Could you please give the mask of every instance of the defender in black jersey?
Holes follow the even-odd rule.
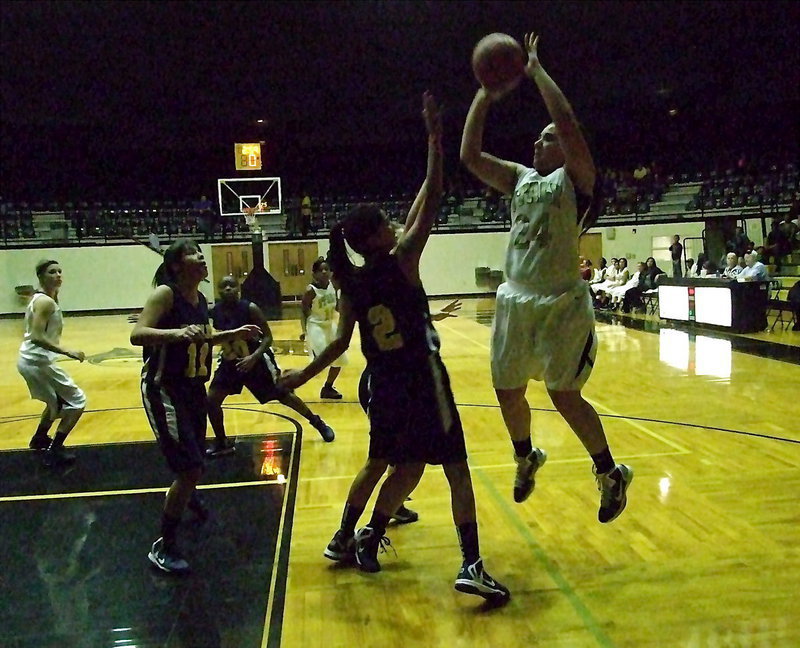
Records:
[[[219,331],[233,330],[250,323],[259,326],[262,332],[261,338],[247,341],[239,340],[222,344],[217,367],[208,392],[208,414],[215,436],[214,446],[207,451],[207,456],[216,457],[235,452],[235,445],[226,437],[222,404],[227,396],[240,393],[245,386],[262,405],[275,399],[299,413],[317,430],[327,443],[335,439],[334,430],[324,422],[319,415],[315,415],[301,399],[291,391],[277,386],[276,382],[280,375],[280,371],[271,348],[272,336],[268,323],[261,309],[254,303],[240,298],[238,281],[233,276],[225,276],[219,281],[218,288],[220,299],[209,313],[215,329]]]
[[[427,463],[442,464],[451,489],[453,512],[464,560],[454,586],[457,590],[481,596],[498,604],[509,599],[509,591],[486,573],[480,556],[474,497],[460,418],[456,409],[447,374],[439,354],[439,339],[432,325],[427,299],[419,275],[419,260],[433,225],[442,194],[441,123],[439,110],[430,94],[425,93],[423,114],[428,132],[428,166],[426,178],[406,220],[406,230],[400,241],[384,212],[375,206],[359,206],[331,230],[329,261],[341,287],[340,316],[336,339],[303,370],[288,373],[279,384],[294,388],[308,381],[347,350],[357,321],[370,377],[369,415],[370,423],[370,459],[351,485],[341,527],[326,550],[325,555],[338,560],[351,554],[353,543],[357,563],[363,571],[379,572],[378,548],[390,542],[384,535],[388,521],[420,479]],[[389,463],[397,465],[380,489],[371,521],[353,536],[354,527],[376,483],[375,467],[385,470]],[[365,258],[365,266],[358,270],[348,258],[345,242]]]
[[[182,515],[187,505],[200,515],[207,514],[194,493],[203,470],[206,417],[206,398],[205,383],[210,377],[212,344],[249,339],[259,334],[258,327],[250,324],[213,336],[209,323],[207,302],[197,286],[207,275],[207,268],[202,253],[195,242],[180,238],[165,251],[163,264],[156,276],[167,283],[158,286],[148,300],[131,334],[131,344],[144,347],[144,362],[141,387],[144,408],[159,445],[176,477],[167,494],[161,524],[162,535],[153,545],[148,557],[155,566],[167,572],[185,572],[189,567],[176,548],[175,535]]]

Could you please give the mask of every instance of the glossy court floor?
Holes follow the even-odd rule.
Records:
[[[337,431],[336,442],[327,444],[294,413],[278,404],[259,405],[247,394],[226,401],[228,430],[238,440],[236,455],[210,463],[202,488],[214,515],[204,526],[187,515],[181,534],[195,573],[181,580],[153,572],[145,555],[158,530],[158,513],[169,476],[147,426],[138,393],[139,352],[129,346],[126,316],[66,317],[63,341],[88,353],[88,362],[63,364],[88,394],[89,408],[68,442],[77,447],[79,461],[70,472],[46,471],[25,447],[42,408],[30,400],[14,365],[23,323],[18,319],[0,321],[0,476],[0,647],[227,647],[474,646],[800,646],[800,504],[800,427],[797,404],[800,388],[800,332],[732,336],[660,326],[651,319],[598,316],[599,357],[585,394],[600,413],[615,456],[636,469],[625,514],[608,526],[596,522],[598,498],[588,458],[539,385],[530,385],[535,441],[551,455],[531,499],[522,506],[512,503],[512,453],[490,385],[488,355],[492,299],[470,299],[458,317],[437,324],[466,432],[480,521],[482,554],[491,573],[511,587],[513,598],[505,608],[490,609],[451,588],[461,560],[442,469],[429,468],[409,505],[420,513],[420,522],[388,530],[396,552],[382,555],[383,573],[369,575],[325,561],[321,553],[336,528],[350,481],[363,462],[367,446],[366,421],[356,401],[356,383],[365,362],[355,347],[337,385],[346,397],[340,402],[320,402],[321,377],[298,391]],[[295,311],[287,308],[284,320],[271,324],[282,368],[298,367],[305,363]]]

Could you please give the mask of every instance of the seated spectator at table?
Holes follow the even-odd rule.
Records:
[[[654,258],[650,257],[646,260],[644,271],[640,276],[638,285],[625,293],[622,305],[622,311],[626,313],[630,312],[634,308],[644,308],[644,303],[642,299],[643,294],[649,291],[657,290],[659,277],[666,276],[666,273],[658,267]]]
[[[757,260],[756,254],[752,253],[744,256],[746,266],[737,277],[737,281],[768,281],[770,277],[766,267],[763,263]]]
[[[700,253],[697,258],[696,262],[692,265],[687,275],[688,277],[695,278],[706,276],[703,272],[705,263],[707,259],[705,253]]]
[[[600,261],[599,266],[594,268],[592,277],[589,282],[590,285],[598,284],[604,281],[606,277],[607,267],[607,262],[605,258],[601,257]]]
[[[691,270],[694,266],[695,261],[691,258],[687,258],[685,264],[685,269],[684,276],[688,277],[692,276],[690,274]]]
[[[704,262],[701,272],[701,277],[716,277],[719,273],[717,265],[709,259]]]
[[[741,226],[736,226],[734,235],[726,244],[728,252],[734,252],[738,258],[738,256],[743,256],[747,250],[747,245],[751,242]]]
[[[620,308],[627,292],[638,287],[640,282],[640,278],[646,270],[646,264],[643,262],[638,262],[636,271],[625,284],[611,289],[607,293],[609,298],[607,306],[612,310],[616,310]]]
[[[722,277],[734,280],[743,269],[739,266],[739,258],[735,252],[729,252],[726,256],[726,266],[722,272]]]

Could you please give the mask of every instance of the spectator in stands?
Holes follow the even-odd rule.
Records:
[[[607,262],[605,258],[601,256],[599,267],[594,268],[592,277],[589,281],[590,285],[598,284],[604,281],[606,277],[607,267]]]
[[[799,242],[797,238],[799,228],[797,223],[793,219],[793,215],[791,210],[785,214],[784,221],[780,223],[780,229],[786,237],[788,241],[788,250],[787,254],[791,253],[792,248],[798,247]]]
[[[306,237],[311,226],[312,208],[312,202],[308,192],[303,192],[303,197],[301,201],[299,229],[302,237]]]
[[[723,269],[722,276],[731,280],[735,280],[742,270],[738,263],[739,257],[733,252],[729,252],[726,256],[726,267]]]
[[[681,260],[683,253],[683,247],[680,241],[680,236],[676,234],[673,237],[672,243],[669,248],[671,254],[673,269],[673,277],[679,278],[683,276],[683,269]]]
[[[649,179],[650,171],[646,164],[642,163],[633,171],[633,177],[637,184],[643,185],[647,183]]]
[[[741,226],[736,226],[734,236],[726,243],[726,245],[728,252],[733,252],[737,257],[742,256],[747,252],[747,245],[751,242]]]
[[[737,280],[740,281],[768,281],[770,277],[766,267],[764,264],[757,260],[756,254],[752,253],[745,255],[746,268],[738,275]]]
[[[690,258],[687,258],[685,264],[685,274],[688,278],[690,276],[691,268],[695,267],[694,266],[694,259]]]
[[[484,197],[485,203],[483,221],[488,221],[495,220],[495,215],[498,210],[500,202],[500,194],[487,184],[484,189]]]
[[[456,172],[450,178],[445,199],[448,205],[458,207],[462,205],[464,201],[464,192],[461,180],[460,173]]]
[[[643,308],[644,304],[642,300],[642,295],[646,292],[657,289],[660,276],[666,276],[663,270],[658,267],[654,258],[650,257],[646,260],[644,271],[640,276],[638,285],[625,293],[622,305],[623,312],[628,313],[634,308]]]
[[[783,256],[785,256],[791,253],[791,242],[786,232],[782,227],[779,215],[772,218],[771,229],[767,236],[766,244],[764,247],[764,254],[763,261],[775,263],[779,268]]]
[[[207,243],[212,238],[217,222],[216,214],[213,208],[213,203],[203,194],[199,201],[195,202],[193,207],[197,214],[198,229],[204,234],[204,239]]]

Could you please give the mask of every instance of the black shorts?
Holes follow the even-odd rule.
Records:
[[[220,360],[211,383],[211,388],[219,390],[229,394],[240,394],[245,386],[261,404],[275,400],[279,400],[288,394],[288,390],[278,388],[276,382],[280,374],[272,352],[268,350],[263,357],[250,372],[243,374],[238,371],[235,361]]]
[[[412,370],[389,372],[368,370],[361,390],[366,400],[366,408],[370,421],[370,437],[369,458],[385,459],[392,464],[415,463],[440,464],[455,463],[467,460],[463,429],[450,386],[449,376],[437,353],[428,357]]]
[[[204,383],[183,381],[175,383],[157,385],[142,381],[141,388],[144,407],[151,427],[171,470],[180,473],[203,466],[205,458],[205,442],[207,418],[207,397]]]

